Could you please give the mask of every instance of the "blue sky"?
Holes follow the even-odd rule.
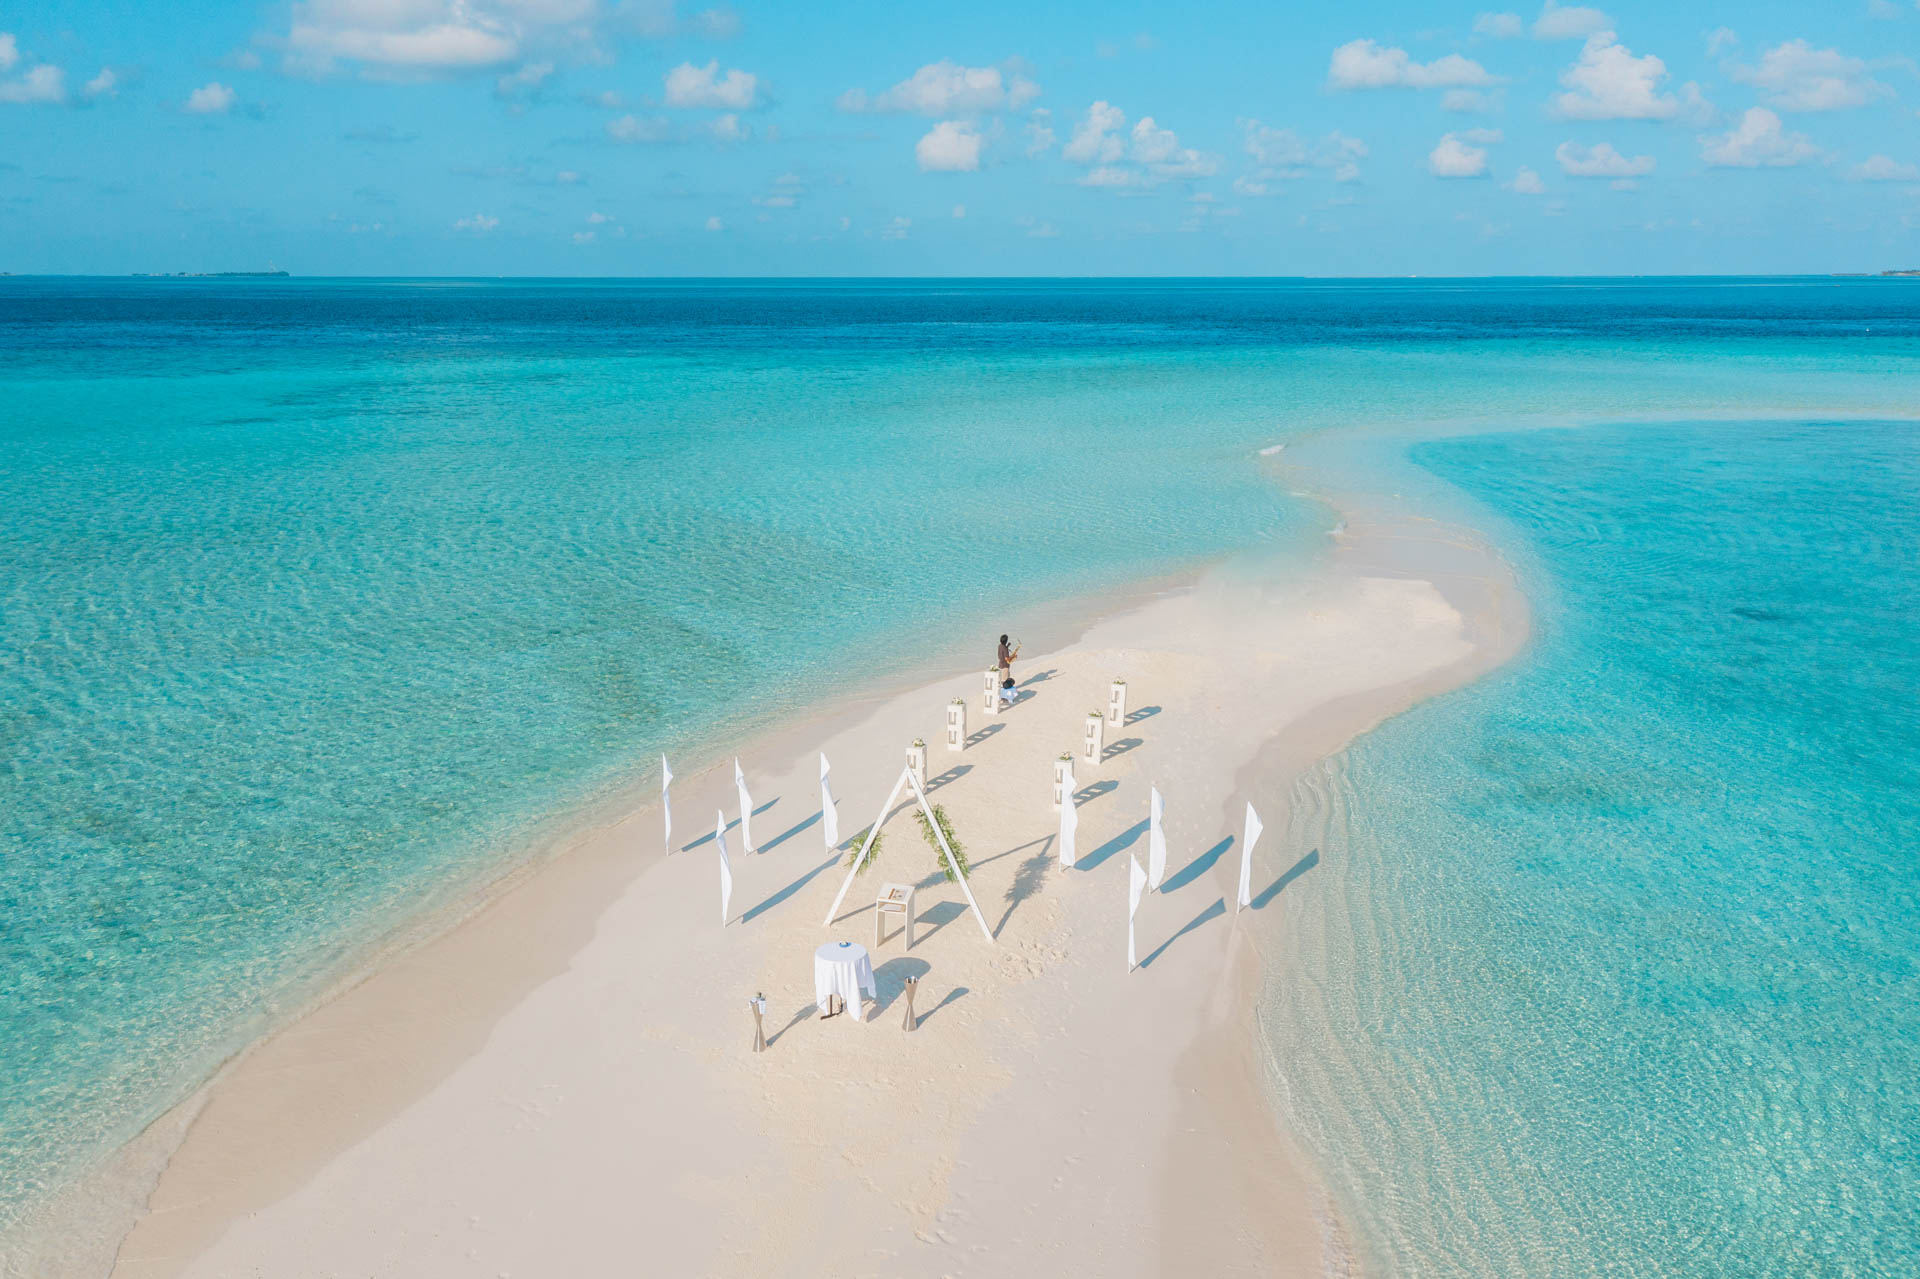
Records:
[[[671,0],[321,0],[263,5],[0,2],[0,269],[18,273],[286,269],[298,274],[807,275],[1129,274],[1318,275],[1830,271],[1920,266],[1920,11],[1911,0],[1685,5],[1266,4],[672,5]]]

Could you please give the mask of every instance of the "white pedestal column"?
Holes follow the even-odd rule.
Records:
[[[999,694],[1000,674],[997,668],[986,671],[984,679],[983,710],[987,715],[997,715],[999,711]]]
[[[1127,686],[1124,680],[1116,678],[1112,681],[1106,716],[1106,722],[1108,726],[1117,730],[1124,724],[1127,711]]]
[[[946,741],[948,750],[961,751],[965,749],[967,734],[967,724],[966,705],[963,698],[955,698],[948,704],[946,724]]]
[[[1052,807],[1056,810],[1061,809],[1067,800],[1067,780],[1071,773],[1072,761],[1072,753],[1062,753],[1053,766]]]
[[[927,784],[927,748],[923,739],[915,739],[906,750],[906,765],[912,772],[923,790]]]
[[[1098,711],[1088,713],[1085,720],[1083,744],[1081,753],[1082,759],[1089,767],[1097,766],[1101,761],[1104,745],[1104,720]]]

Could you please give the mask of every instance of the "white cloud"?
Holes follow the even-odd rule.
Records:
[[[1805,134],[1785,132],[1778,116],[1766,108],[1754,107],[1747,110],[1739,124],[1725,134],[1701,138],[1703,157],[1709,165],[1717,167],[1788,167],[1821,157],[1823,153]]]
[[[951,216],[957,220],[965,219],[967,215],[966,205],[961,204],[957,204],[953,207]]]
[[[65,101],[66,95],[63,70],[57,66],[43,63],[33,67],[18,77],[0,82],[0,103],[25,104],[55,104]]]
[[[671,123],[664,117],[642,117],[629,114],[610,121],[606,126],[608,134],[616,141],[631,143],[655,143],[667,141],[671,134]]]
[[[743,24],[738,14],[732,8],[722,6],[701,11],[693,18],[693,25],[696,31],[707,38],[717,40],[730,40],[740,33]]]
[[[1528,195],[1540,195],[1545,193],[1545,186],[1538,173],[1529,167],[1523,165],[1516,172],[1514,178],[1507,184],[1507,189],[1519,194]]]
[[[1026,154],[1030,157],[1036,157],[1050,150],[1056,142],[1056,135],[1051,126],[1051,112],[1044,108],[1040,108],[1031,113],[1027,127],[1028,143]]]
[[[1560,75],[1560,82],[1568,91],[1556,96],[1550,104],[1554,114],[1563,118],[1598,120],[1621,119],[1671,119],[1687,109],[1702,106],[1697,86],[1686,85],[1686,101],[1659,89],[1668,74],[1663,60],[1652,54],[1636,57],[1607,30],[1590,35],[1577,62]]]
[[[521,33],[551,17],[537,4],[523,6],[474,0],[306,0],[293,6],[290,27],[284,42],[290,64],[299,69],[324,73],[342,59],[393,69],[454,70],[493,66],[512,61],[520,53]]]
[[[731,110],[747,110],[755,104],[758,80],[754,74],[735,68],[721,74],[718,60],[712,60],[702,68],[684,62],[667,73],[664,83],[666,104],[671,107]]]
[[[1878,96],[1892,93],[1888,86],[1872,78],[1866,61],[1841,54],[1835,49],[1816,50],[1804,39],[1794,39],[1764,53],[1757,67],[1729,67],[1731,78],[1755,86],[1770,105],[1781,110],[1807,112],[1841,109],[1861,106]]]
[[[535,91],[555,70],[553,62],[528,62],[516,71],[498,78],[495,89],[496,95],[504,99]]]
[[[334,70],[339,62],[358,63],[365,75],[384,78],[500,67],[538,54],[565,51],[602,64],[610,60],[607,42],[627,35],[661,38],[688,33],[723,40],[737,33],[740,19],[725,6],[704,11],[683,23],[668,0],[294,0],[287,33],[260,41],[284,49],[288,70],[319,75]]]
[[[1484,147],[1471,145],[1457,133],[1446,133],[1428,156],[1428,169],[1436,176],[1444,178],[1470,178],[1486,176],[1488,167],[1488,154]]]
[[[51,104],[65,102],[66,92],[63,68],[51,64],[41,63],[32,67],[16,78],[0,80],[0,103],[27,104]],[[11,72],[22,60],[14,34],[0,32],[0,73]],[[103,71],[110,85],[112,81],[111,73]]]
[[[216,81],[192,91],[187,98],[183,108],[186,112],[196,114],[222,114],[230,111],[237,99],[237,93],[230,87]]]
[[[1072,137],[1061,153],[1065,159],[1091,167],[1079,181],[1082,186],[1112,188],[1150,187],[1174,179],[1210,176],[1217,171],[1221,157],[1182,146],[1175,132],[1158,124],[1152,116],[1144,116],[1127,132],[1125,112],[1104,101],[1095,101],[1074,128]]]
[[[1093,168],[1079,180],[1079,186],[1114,189],[1135,188],[1149,185],[1146,175],[1137,170],[1121,166],[1104,165]]]
[[[1718,27],[1709,34],[1707,42],[1707,52],[1709,57],[1718,56],[1723,50],[1739,46],[1740,41],[1739,34],[1725,25]]]
[[[1904,11],[1890,0],[1868,0],[1868,12],[1870,17],[1883,20],[1893,20],[1904,16]]]
[[[1440,105],[1443,110],[1454,113],[1475,114],[1492,112],[1498,109],[1503,95],[1497,91],[1492,94],[1478,89],[1449,89],[1441,96]]]
[[[596,232],[589,230],[572,233],[571,239],[577,245],[585,245],[594,242],[597,238]]]
[[[736,113],[728,112],[717,117],[705,125],[702,131],[708,136],[720,142],[733,142],[744,141],[751,137],[752,131],[750,127],[744,124]]]
[[[1920,168],[1912,163],[1897,161],[1885,154],[1874,154],[1850,171],[1849,176],[1855,181],[1920,181]]]
[[[456,231],[469,231],[479,235],[490,232],[500,225],[497,217],[477,213],[471,217],[458,219],[453,225]]]
[[[1266,184],[1275,179],[1294,179],[1304,177],[1313,168],[1329,169],[1336,182],[1352,182],[1359,178],[1358,160],[1368,157],[1368,149],[1364,142],[1335,130],[1317,142],[1309,143],[1290,128],[1275,128],[1255,119],[1240,120],[1245,134],[1244,150],[1255,162],[1255,171],[1235,181],[1235,190],[1248,195],[1267,194]]]
[[[565,51],[602,64],[612,61],[611,44],[630,35],[656,39],[685,34],[725,40],[739,31],[739,17],[723,5],[680,20],[672,0],[294,0],[288,34],[262,42],[285,48],[288,70],[326,73],[339,61],[359,62],[364,75],[383,78],[501,66],[540,52]]]
[[[905,240],[911,225],[911,219],[904,216],[895,216],[889,224],[881,229],[880,234],[882,238],[896,240]]]
[[[851,112],[897,112],[935,116],[986,113],[1003,109],[1017,110],[1039,94],[1039,86],[1026,77],[1011,73],[1005,76],[999,67],[967,67],[947,59],[921,67],[914,75],[871,99],[862,89],[852,89],[841,95],[837,104],[841,110]]]
[[[1497,39],[1509,39],[1521,36],[1524,30],[1523,20],[1518,14],[1507,12],[1483,12],[1478,15],[1472,28],[1476,34]]]
[[[1587,148],[1568,140],[1556,147],[1555,156],[1563,172],[1572,177],[1627,179],[1651,173],[1657,167],[1654,157],[1647,155],[1630,157],[1622,155],[1611,143],[1602,142]]]
[[[705,230],[709,232],[720,232],[724,230],[724,222],[717,216],[709,216],[706,220],[704,226]]]
[[[1306,166],[1308,159],[1308,146],[1293,129],[1268,126],[1257,119],[1244,119],[1242,123],[1245,133],[1245,150],[1255,163],[1265,169],[1294,169]]]
[[[104,97],[116,96],[118,82],[116,73],[109,68],[102,68],[100,72],[83,86],[82,94],[86,99],[95,100]]]
[[[1056,238],[1060,234],[1057,228],[1050,222],[1039,221],[1030,216],[1024,216],[1016,220],[1016,225],[1021,226],[1029,238]]]
[[[1112,163],[1124,154],[1125,142],[1114,133],[1124,127],[1126,116],[1121,110],[1102,100],[1091,104],[1082,120],[1075,124],[1070,138],[1062,152],[1062,157],[1076,164]]]
[[[1611,28],[1612,22],[1604,12],[1596,8],[1577,6],[1561,6],[1553,0],[1547,0],[1541,13],[1533,25],[1533,34],[1536,39],[1549,40],[1584,38]]]
[[[915,153],[919,168],[928,172],[970,172],[978,170],[984,139],[974,124],[966,121],[944,121],[937,124],[916,143]]]
[[[1219,157],[1181,146],[1175,133],[1171,130],[1158,126],[1151,116],[1140,118],[1134,125],[1128,159],[1144,166],[1159,179],[1210,176],[1218,170]]]
[[[596,211],[589,213],[586,218],[587,223],[596,225],[603,224],[610,220],[609,216],[602,212]]]
[[[1356,90],[1395,87],[1422,89],[1485,86],[1499,82],[1479,64],[1458,54],[1449,54],[1428,63],[1415,63],[1403,49],[1382,46],[1370,39],[1357,39],[1336,49],[1331,57],[1327,87],[1338,90]]]

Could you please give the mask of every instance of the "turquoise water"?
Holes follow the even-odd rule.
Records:
[[[1275,982],[1285,1072],[1318,1151],[1338,1175],[1373,1262],[1388,1275],[1896,1276],[1920,1265],[1920,674],[1920,423],[1796,421],[1629,426],[1482,436],[1417,445],[1412,458],[1484,504],[1502,524],[1536,605],[1536,640],[1521,660],[1485,683],[1419,708],[1356,745],[1324,800],[1336,941],[1316,984]]]
[[[37,1202],[108,1154],[326,975],[411,916],[524,856],[562,818],[642,778],[661,749],[694,763],[750,728],[888,669],[976,660],[1004,610],[1111,587],[1247,547],[1303,559],[1323,546],[1324,512],[1276,487],[1256,450],[1283,438],[1414,425],[1907,412],[1920,355],[1920,292],[1886,281],[616,283],[409,281],[186,282],[5,279],[0,291],[0,882],[0,1236],[31,1227]],[[1441,1213],[1446,1184],[1416,1179],[1394,1195]],[[1578,569],[1542,559],[1545,590]],[[1394,1223],[1367,1222],[1391,1251]]]

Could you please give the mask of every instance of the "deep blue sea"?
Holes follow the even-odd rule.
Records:
[[[1395,454],[1507,549],[1536,608],[1536,640],[1513,667],[1385,726],[1335,767],[1323,871],[1331,904],[1310,996],[1280,990],[1270,1019],[1300,1125],[1371,1260],[1389,1275],[1898,1275],[1920,1251],[1915,1184],[1920,747],[1912,620],[1920,603],[1920,432],[1920,283],[1899,280],[601,282],[0,279],[0,1237],[32,1227],[35,1205],[124,1142],[305,991],[410,917],[523,857],[559,821],[644,776],[660,750],[690,761],[867,671],[974,659],[983,618],[1249,550],[1304,559],[1324,553],[1327,515],[1277,484],[1259,449],[1312,434],[1413,440]]]

